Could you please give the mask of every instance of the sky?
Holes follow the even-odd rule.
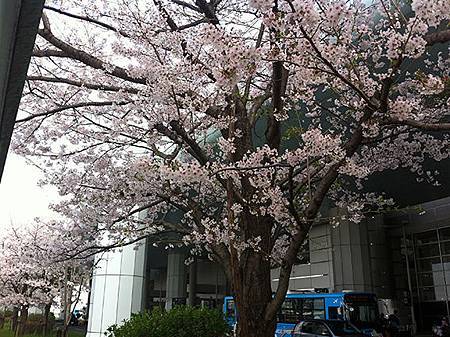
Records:
[[[56,216],[48,207],[49,203],[57,200],[58,195],[56,189],[48,187],[42,188],[37,185],[38,180],[43,176],[39,169],[27,163],[25,159],[17,155],[10,152],[7,158],[4,173],[0,185],[0,229],[5,227],[10,224],[17,225],[25,225],[33,221],[34,217],[40,217],[48,219]]]

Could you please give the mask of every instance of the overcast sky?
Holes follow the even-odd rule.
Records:
[[[39,169],[26,163],[25,159],[10,152],[7,158],[4,173],[0,185],[0,228],[11,223],[18,225],[23,225],[30,222],[36,217],[50,218],[55,216],[48,208],[49,203],[57,199],[57,193],[55,189],[51,188],[41,188],[36,184],[41,176]]]

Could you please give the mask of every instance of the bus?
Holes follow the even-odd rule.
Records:
[[[349,321],[361,330],[366,336],[374,336],[376,324],[379,316],[377,299],[375,295],[371,293],[355,292],[340,292],[336,293],[293,293],[287,294],[281,308],[277,314],[277,320],[276,337],[287,337],[291,335],[287,332],[292,331],[298,321],[305,319],[340,319]],[[235,326],[238,316],[233,297],[228,296],[224,298],[223,311],[227,322],[231,327]]]

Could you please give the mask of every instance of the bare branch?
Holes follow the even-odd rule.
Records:
[[[84,88],[96,90],[102,90],[107,91],[120,92],[120,91],[129,93],[134,94],[138,94],[139,90],[134,88],[128,87],[124,87],[114,86],[103,84],[98,84],[86,83],[81,81],[77,81],[65,78],[50,77],[42,76],[28,76],[26,80],[34,81],[38,81],[58,83],[62,83]]]
[[[428,47],[438,43],[446,43],[450,41],[450,29],[445,30],[427,34],[424,38],[427,42]]]
[[[83,107],[94,106],[101,106],[124,105],[132,103],[128,101],[128,102],[124,101],[122,102],[110,101],[103,101],[99,102],[83,102],[67,105],[62,106],[48,111],[31,115],[21,119],[16,120],[16,125],[17,123],[21,123],[40,117],[44,117],[56,114],[65,110],[74,109]]]
[[[112,26],[108,24],[95,19],[67,12],[57,8],[49,6],[44,6],[44,9],[52,11],[63,15],[77,19],[88,22],[93,23],[97,25],[112,31],[116,32],[125,37],[129,37],[131,36],[127,33]]]
[[[202,11],[197,7],[184,1],[178,0],[171,0],[171,2],[172,2],[179,5],[184,6],[182,7],[188,8],[199,13],[202,13]]]
[[[66,53],[67,53],[68,57],[81,62],[95,69],[99,69],[104,71],[108,74],[122,79],[131,82],[141,84],[146,84],[146,79],[133,77],[129,75],[127,70],[121,67],[117,66],[113,66],[86,52],[73,47],[65,42],[55,37],[48,27],[44,27],[44,29],[39,29],[38,34],[54,46]]]
[[[450,123],[432,123],[426,122],[407,119],[403,120],[394,117],[390,117],[382,124],[387,125],[400,125],[409,126],[426,131],[450,131]]]
[[[68,54],[60,50],[46,49],[42,50],[36,49],[34,49],[32,55],[34,57],[68,57]]]

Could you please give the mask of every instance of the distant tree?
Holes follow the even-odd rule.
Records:
[[[232,286],[239,314],[238,337],[273,337],[277,312],[285,297],[292,267],[313,223],[321,218],[320,211],[326,198],[347,210],[349,220],[358,221],[366,211],[392,205],[392,201],[375,194],[360,191],[366,179],[375,173],[405,167],[422,176],[424,159],[445,160],[449,154],[448,100],[450,91],[448,55],[450,0],[273,0],[234,1],[230,0],[141,0],[94,1],[48,0],[22,101],[22,115],[17,121],[13,148],[20,153],[41,158],[47,173],[47,182],[58,185],[64,201],[54,207],[66,217],[110,243],[109,248],[151,234],[178,232],[194,252],[206,250],[211,258],[223,266]],[[270,268],[280,266],[279,284],[272,298]],[[171,223],[165,215],[171,211],[181,215],[181,221]],[[143,210],[149,211],[146,219],[135,215]],[[435,45],[446,46],[438,53]]]
[[[0,233],[0,304],[14,308],[16,324],[12,324],[16,337],[20,337],[24,335],[30,307],[45,307],[44,335],[47,331],[50,306],[55,303],[64,293],[62,306],[66,312],[71,310],[81,291],[86,288],[89,280],[92,263],[86,260],[78,259],[68,259],[67,255],[83,243],[78,240],[59,223],[47,224],[38,221],[32,226],[2,229]],[[66,321],[64,327],[65,332],[70,321]]]

